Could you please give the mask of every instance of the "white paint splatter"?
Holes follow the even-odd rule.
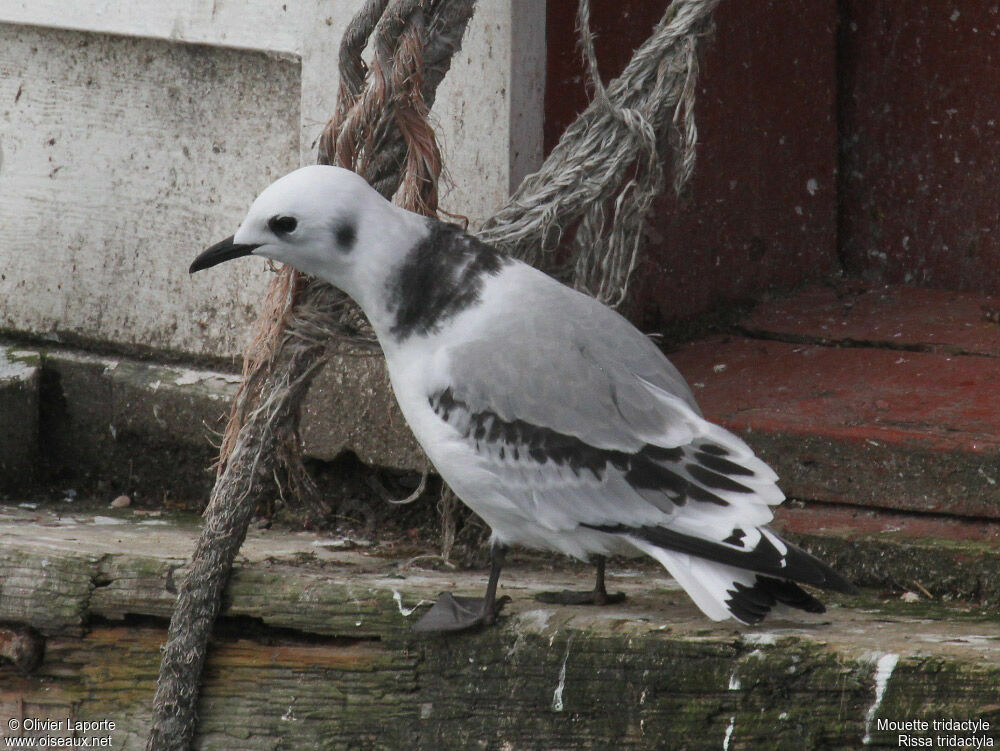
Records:
[[[730,742],[735,726],[735,714],[731,718],[725,734],[723,745],[723,751],[728,751]],[[728,687],[730,691],[739,691],[741,688],[741,682],[736,674],[736,670],[735,667],[731,675],[730,675]]]
[[[181,386],[198,384],[205,378],[205,374],[190,370],[181,370],[174,380],[175,385]]]
[[[532,633],[541,634],[545,630],[552,615],[553,611],[542,609],[529,611],[519,614],[519,620],[523,629]]]
[[[876,664],[875,677],[875,699],[866,716],[865,725],[865,734],[862,740],[863,745],[867,745],[871,742],[870,730],[877,711],[881,704],[891,676],[898,662],[899,654],[887,653],[879,658]]]
[[[568,659],[573,636],[570,636],[566,647],[566,651],[560,669],[558,683],[553,693],[552,710],[558,712],[562,712],[564,708],[563,696],[566,680],[566,672]]]
[[[806,185],[806,189],[810,196],[812,196],[816,194],[819,188],[818,181],[814,178],[808,178]]]
[[[410,608],[405,608],[403,604],[401,595],[398,590],[393,589],[393,598],[398,608],[401,615],[408,617],[411,615],[422,605],[429,602],[428,600],[422,599],[414,606]]]
[[[735,724],[735,715],[730,718],[730,722],[725,735],[723,745],[723,751],[728,751],[731,738],[734,730]]]
[[[777,639],[777,635],[773,633],[762,632],[760,633],[749,633],[744,635],[743,639],[747,644],[758,645],[766,645],[768,646],[776,644]]]

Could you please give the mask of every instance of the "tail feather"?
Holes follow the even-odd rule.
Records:
[[[667,569],[670,574],[686,592],[705,615],[715,621],[724,620],[734,616],[726,603],[725,591],[735,580],[745,584],[751,584],[751,579],[746,572],[719,564],[705,565],[708,563],[692,556],[661,548],[644,541],[632,540],[636,547],[656,560]]]
[[[853,584],[820,560],[794,545],[783,540],[767,527],[758,528],[761,534],[755,548],[748,549],[683,533],[661,526],[628,527],[620,525],[584,525],[595,529],[627,536],[634,545],[640,540],[648,546],[641,548],[645,552],[649,546],[687,554],[736,569],[742,569],[784,580],[789,580],[825,589],[851,594],[858,593]]]
[[[648,540],[633,537],[629,540],[640,550],[660,562],[688,594],[705,615],[716,621],[734,618],[746,624],[760,623],[778,603],[813,613],[825,612],[824,605],[793,581],[757,572],[672,549],[662,547]]]

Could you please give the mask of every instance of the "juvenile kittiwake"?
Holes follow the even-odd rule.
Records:
[[[778,603],[818,613],[824,606],[798,584],[851,593],[853,585],[826,565],[766,527],[783,496],[774,473],[739,437],[704,419],[686,381],[656,346],[618,313],[451,225],[403,210],[384,199],[358,175],[337,167],[310,165],[277,180],[256,199],[235,235],[207,249],[191,264],[191,273],[243,255],[264,256],[330,282],[353,298],[368,316],[384,352],[394,392],[407,422],[433,464],[457,495],[492,528],[492,566],[485,598],[454,597],[446,592],[414,628],[445,632],[493,622],[507,600],[495,595],[505,550],[511,543],[595,561],[598,574],[594,591],[550,593],[548,601],[601,604],[622,599],[604,590],[604,556],[646,553],[661,563],[709,618],[757,623]]]

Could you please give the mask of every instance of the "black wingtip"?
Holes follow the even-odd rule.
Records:
[[[725,603],[731,614],[740,621],[749,625],[761,623],[775,605],[781,604],[807,612],[817,614],[827,612],[824,604],[793,582],[757,574],[753,586],[748,586],[738,582],[733,582],[733,588],[728,590],[729,598]]]

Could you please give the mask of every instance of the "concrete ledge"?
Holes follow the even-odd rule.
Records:
[[[211,469],[219,437],[240,377],[211,371],[146,363],[124,358],[100,357],[67,350],[47,349],[42,350],[41,429],[41,471],[47,484],[58,481],[106,486],[112,498],[120,492],[140,492],[159,499],[173,499],[188,505],[204,504],[215,477]]]
[[[207,666],[198,748],[455,749],[713,749],[724,747],[750,749],[859,749],[867,732],[873,746],[895,748],[896,734],[877,730],[876,719],[981,718],[1000,723],[1000,644],[996,620],[976,611],[900,603],[887,611],[875,600],[835,603],[827,615],[751,628],[711,624],[659,571],[612,572],[612,586],[630,595],[625,605],[605,610],[541,606],[531,596],[542,589],[585,586],[590,573],[539,571],[514,560],[500,587],[515,598],[499,628],[447,638],[416,637],[409,630],[426,603],[446,588],[477,594],[484,586],[484,572],[401,571],[396,560],[342,549],[309,533],[251,532],[227,594],[225,611]],[[64,516],[0,508],[0,620],[33,627],[46,636],[45,660],[30,676],[0,664],[0,715],[114,721],[114,749],[142,749],[167,617],[196,534],[194,527],[125,513],[112,517]]]
[[[37,456],[40,360],[36,352],[10,347],[0,347],[0,477],[5,478],[3,484],[10,487],[23,486],[33,473]]]
[[[345,450],[354,451],[364,464],[418,470],[429,467],[428,460],[409,429],[393,395],[384,357],[344,347],[342,352],[332,357],[314,382],[304,402],[301,431],[305,453],[310,457],[330,461]]]
[[[20,487],[14,480],[34,466],[36,455],[33,447],[42,440],[41,478],[43,482],[90,480],[113,486],[118,490],[162,494],[195,505],[207,499],[215,476],[209,469],[241,377],[232,373],[147,362],[124,357],[97,356],[63,348],[42,348],[0,361],[0,419],[11,423],[0,438],[0,462],[8,461],[13,469],[0,475],[0,490]],[[302,435],[306,456],[328,462],[346,450],[354,451],[365,464],[421,471],[428,463],[405,423],[392,394],[383,358],[347,350],[333,358],[318,376],[303,406]],[[7,346],[0,354],[22,352],[14,346]]]
[[[47,486],[56,482],[108,501],[123,492],[155,504],[201,509],[213,486],[214,441],[221,431],[240,378],[230,374],[48,349],[31,360],[36,386],[41,371],[43,473]],[[945,515],[903,513],[824,503],[789,501],[777,510],[776,526],[803,542],[857,583],[896,591],[929,592],[936,597],[966,597],[986,605],[1000,603],[1000,584],[993,573],[1000,568],[1000,523]],[[389,388],[383,360],[343,351],[318,377],[306,402],[302,430],[307,455],[327,461],[350,449],[366,464],[420,470],[426,461],[405,424]],[[3,392],[17,395],[19,407],[1,414],[24,414],[14,422],[17,430],[31,431],[37,423],[30,416],[38,412],[36,389]],[[369,520],[392,517],[392,512],[345,499],[341,513]],[[430,528],[437,523],[428,505],[408,522]],[[25,473],[4,472],[0,479],[8,491],[13,490]],[[331,501],[351,494],[336,482],[324,490]],[[899,483],[887,475],[880,482],[887,499]],[[768,444],[756,432],[751,438],[768,451]]]

